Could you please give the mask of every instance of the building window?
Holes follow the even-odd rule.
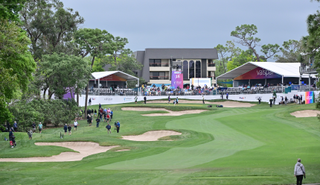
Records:
[[[194,62],[192,59],[189,63],[189,79],[192,78],[194,78]]]
[[[169,65],[169,60],[161,60],[161,67],[168,67]]]
[[[161,59],[149,59],[149,66],[152,67],[161,67]]]
[[[213,71],[208,71],[208,78],[216,79],[215,78],[215,72]]]
[[[165,80],[169,79],[169,72],[150,72],[150,79],[153,80]]]
[[[196,61],[196,78],[201,78],[201,62],[200,61]]]
[[[188,80],[188,61],[184,60],[186,61],[183,61],[183,80]]]
[[[215,64],[212,59],[209,59],[208,62],[208,67],[215,67]]]

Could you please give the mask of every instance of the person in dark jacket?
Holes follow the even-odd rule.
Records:
[[[116,124],[117,132],[118,133],[119,133],[120,127],[120,122],[118,120]]]
[[[108,122],[108,125],[106,126],[108,134],[111,134],[111,126]]]
[[[66,136],[67,132],[68,127],[66,123],[64,126],[64,129],[65,134]]]
[[[97,117],[96,122],[96,127],[99,127],[100,119],[101,118]]]

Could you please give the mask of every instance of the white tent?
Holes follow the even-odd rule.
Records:
[[[217,77],[217,81],[219,79],[233,79],[254,69],[258,67],[262,68],[279,75],[282,76],[282,81],[283,83],[283,78],[293,77],[294,78],[300,78],[300,70],[299,72],[300,63],[285,63],[265,62],[248,62],[228,72]],[[309,75],[302,75],[301,78],[309,78]],[[311,75],[311,77],[315,78],[315,75]]]
[[[91,74],[94,81],[98,80],[98,84],[100,84],[100,79],[111,75],[115,75],[122,78],[127,80],[128,81],[132,81],[137,80],[138,84],[137,84],[139,87],[139,78],[133,76],[128,74],[121,71],[105,71],[101,72],[94,72]],[[100,88],[99,85],[98,88]]]

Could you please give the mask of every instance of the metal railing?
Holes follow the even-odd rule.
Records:
[[[300,74],[317,74],[316,68],[315,68],[312,66],[300,66],[299,69]]]

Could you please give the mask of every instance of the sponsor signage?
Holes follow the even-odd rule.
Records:
[[[234,80],[241,80],[258,79],[267,79],[278,78],[282,78],[282,76],[271,71],[258,67],[254,69],[235,78]]]
[[[307,91],[309,92],[305,92],[305,104],[308,104],[315,103],[314,98],[314,92],[312,91]]]
[[[206,85],[207,87],[211,87],[212,85],[211,78],[191,78],[190,81],[190,86],[191,84],[197,87],[198,86],[204,87]]]
[[[180,71],[172,71],[171,86],[172,88],[176,89],[178,87],[181,89],[183,89],[183,73]]]

